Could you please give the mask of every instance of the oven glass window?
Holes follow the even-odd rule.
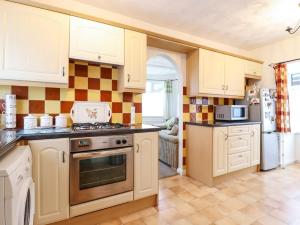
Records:
[[[91,188],[104,185],[111,184],[127,180],[126,179],[126,153],[121,155],[109,156],[105,157],[93,158],[81,160],[79,162],[80,177],[79,180],[80,190]]]
[[[234,108],[232,109],[233,113],[233,118],[244,118],[245,116],[245,108]]]

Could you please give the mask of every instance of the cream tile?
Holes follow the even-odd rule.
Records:
[[[16,113],[19,114],[28,114],[29,112],[29,101],[27,100],[16,100]]]
[[[60,101],[50,100],[46,100],[45,103],[45,113],[52,114],[59,114],[60,112]]]
[[[131,111],[131,109],[132,103],[128,102],[123,102],[122,107],[124,108],[122,109],[123,111],[121,112],[126,113],[130,113]]]
[[[45,100],[45,88],[43,87],[29,87],[28,90],[28,99],[33,100]]]
[[[83,77],[75,76],[75,80],[74,83],[75,81],[74,85],[75,89],[82,89],[87,90],[88,88],[88,79],[87,77]]]
[[[116,91],[112,91],[112,102],[122,102],[123,101],[122,97],[122,94]]]
[[[74,101],[75,99],[75,93],[74,89],[60,89],[60,100],[63,101]]]
[[[98,90],[88,90],[88,101],[99,101],[100,99],[100,91]]]
[[[4,98],[5,93],[6,94],[10,94],[11,92],[11,86],[4,85],[0,85],[0,98]]]
[[[101,79],[100,82],[100,90],[106,90],[111,91],[112,89],[112,80],[110,79]]]
[[[123,114],[121,113],[113,113],[112,116],[112,122],[115,123],[122,123],[123,121]]]
[[[69,63],[69,76],[75,76],[75,63]]]
[[[100,66],[90,66],[89,64],[88,69],[88,77],[93,78],[100,78]]]

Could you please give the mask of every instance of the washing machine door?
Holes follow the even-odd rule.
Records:
[[[20,208],[17,223],[19,225],[33,225],[34,214],[35,210],[35,194],[34,185],[33,181],[31,177],[28,177],[24,183],[22,188],[20,190],[21,192],[19,196],[20,196]]]

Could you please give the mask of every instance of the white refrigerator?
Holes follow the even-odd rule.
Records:
[[[262,171],[273,169],[278,167],[280,163],[280,153],[279,144],[280,138],[279,133],[276,132],[276,90],[271,89],[262,88],[259,92],[260,103],[258,104],[249,105],[249,119],[252,121],[262,121],[261,128],[261,169]]]

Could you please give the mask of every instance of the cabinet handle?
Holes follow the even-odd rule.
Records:
[[[65,74],[65,67],[62,67],[62,75],[64,78]]]
[[[222,90],[225,90],[225,85],[222,85]]]
[[[101,60],[101,56],[98,56],[98,60]]]
[[[225,135],[225,140],[228,140],[228,135]]]
[[[254,136],[254,131],[252,131],[251,134],[251,136]]]
[[[63,150],[62,155],[62,162],[65,163],[65,152]]]
[[[130,74],[128,74],[128,82],[130,82]]]
[[[137,148],[136,152],[139,153],[139,144],[135,145],[137,146]]]

